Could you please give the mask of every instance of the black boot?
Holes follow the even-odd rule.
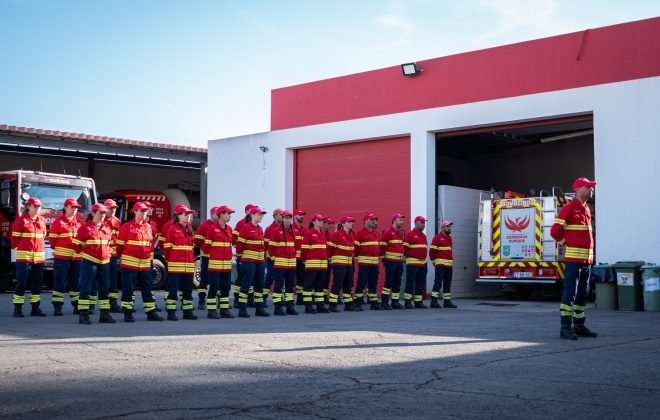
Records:
[[[282,306],[275,306],[275,309],[273,315],[280,316],[286,316],[286,312]]]
[[[110,311],[108,310],[101,310],[100,312],[99,323],[116,323],[115,319],[110,315]]]
[[[253,292],[248,295],[247,306],[247,307],[251,308],[255,307],[254,296]]]
[[[562,339],[573,340],[577,340],[578,338],[577,336],[571,327],[572,326],[566,325],[562,325],[561,329],[560,330],[560,338]]]
[[[257,307],[255,312],[255,316],[262,317],[269,317],[270,315],[270,313],[265,310],[267,309],[261,306],[259,307]]]
[[[449,299],[445,299],[444,302],[444,308],[457,308],[457,306],[452,303]]]
[[[40,305],[39,303],[35,303],[33,304],[32,305],[32,309],[30,315],[31,316],[45,317],[48,315],[40,309]]]
[[[405,302],[405,309],[414,309],[415,307],[410,299],[406,299]]]
[[[250,316],[247,310],[247,308],[239,308],[239,311],[238,316],[242,318],[249,318]]]
[[[296,305],[304,305],[304,302],[302,294],[297,294],[296,303]]]
[[[78,310],[78,306],[79,305],[75,304],[73,306],[73,314],[76,315],[80,313],[79,308]]]
[[[198,296],[199,300],[198,305],[198,310],[206,310],[206,294],[204,293],[199,293]]]
[[[123,312],[121,306],[118,305],[117,300],[118,299],[110,299],[110,313],[121,313]]]
[[[582,325],[574,325],[573,330],[576,336],[581,337],[595,338],[599,335],[598,334],[588,329],[586,326]]]
[[[398,301],[392,300],[391,308],[397,310],[402,310],[406,308],[398,302],[400,301]]]
[[[55,305],[54,308],[54,316],[63,316],[63,312],[62,305]]]
[[[178,321],[178,318],[176,314],[176,311],[172,310],[168,310],[167,313],[167,320],[170,321]]]
[[[377,310],[379,311],[384,310],[381,306],[379,302],[377,301],[372,301],[370,306],[370,310]]]
[[[294,305],[292,303],[289,307],[288,305],[286,309],[286,314],[289,315],[299,315],[298,311],[296,310]]]
[[[338,313],[341,311],[338,308],[338,307],[337,303],[331,303],[329,306],[329,312],[334,313]]]
[[[338,302],[336,303],[340,306],[343,306],[344,304],[344,300],[343,302],[342,298],[338,298]]]
[[[207,317],[207,318],[212,319],[221,319],[221,317],[216,310],[208,310]]]
[[[222,318],[226,318],[230,319],[235,317],[234,316],[230,311],[229,309],[221,309],[220,312],[220,317]]]
[[[346,302],[344,306],[344,311],[348,311],[355,312],[359,311],[359,308],[356,307],[353,302]]]
[[[430,304],[430,308],[441,308],[441,306],[438,302],[437,298],[432,298],[432,300]]]
[[[235,308],[239,308],[239,296],[238,294],[234,294],[234,300],[233,307]]]
[[[133,318],[132,312],[129,311],[124,313],[124,322],[130,323],[134,323],[135,321],[134,316]]]
[[[22,311],[22,305],[18,304],[15,304],[13,315],[13,317],[20,317],[20,318],[24,317],[24,315]]]
[[[382,301],[380,305],[383,310],[392,310],[392,308],[387,301]]]
[[[308,314],[317,314],[317,310],[313,307],[311,303],[307,303],[305,306],[305,313]]]
[[[329,309],[325,307],[324,303],[320,303],[318,304],[316,309],[318,313],[330,313],[330,311]]]
[[[92,323],[89,317],[88,311],[82,310],[81,310],[79,314],[79,324],[85,324],[87,325],[92,324]]]
[[[184,311],[183,315],[183,319],[190,320],[197,320],[198,318],[198,316],[191,311]]]
[[[87,313],[88,315],[92,315],[94,314],[95,306],[96,305],[90,305],[88,311],[87,309]]]
[[[415,301],[414,308],[417,309],[428,309],[428,307],[422,302],[424,301],[417,301],[416,303]]]
[[[147,321],[164,321],[164,318],[159,315],[156,310],[153,310],[147,313]]]

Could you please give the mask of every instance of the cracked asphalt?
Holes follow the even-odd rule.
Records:
[[[657,418],[660,407],[660,313],[595,310],[590,302],[587,311],[587,325],[601,335],[597,339],[559,340],[559,303],[546,301],[456,300],[459,309],[384,311],[241,319],[147,322],[144,313],[136,314],[137,323],[98,324],[98,311],[91,326],[80,325],[68,306],[63,317],[53,317],[49,294],[42,295],[48,318],[12,318],[11,294],[0,294],[0,418],[164,419],[229,417],[250,419],[371,418],[543,418],[574,417],[600,419]],[[156,300],[162,305],[162,291]]]

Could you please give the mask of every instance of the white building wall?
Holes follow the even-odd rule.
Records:
[[[597,245],[598,261],[609,262],[628,260],[660,261],[660,230],[654,216],[660,205],[660,196],[656,191],[660,143],[655,138],[660,131],[660,119],[656,117],[660,106],[660,78],[652,78],[482,102],[296,128],[246,136],[209,141],[209,205],[228,204],[240,212],[247,202],[261,205],[270,210],[282,206],[291,209],[293,200],[292,187],[293,161],[290,149],[406,135],[411,135],[411,210],[431,216],[435,192],[434,173],[435,146],[430,133],[480,127],[510,122],[521,122],[592,113],[594,117],[595,177],[597,181]],[[435,231],[435,223],[431,220],[427,227],[429,239]],[[261,153],[260,146],[268,146],[269,152]],[[562,170],[561,162],[557,162],[557,172]]]

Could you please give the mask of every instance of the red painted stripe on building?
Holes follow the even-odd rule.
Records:
[[[657,50],[660,37],[660,17],[515,44],[417,62],[424,71],[413,78],[405,77],[398,66],[273,90],[271,94],[271,130],[276,130],[390,114],[512,97],[660,76],[660,55]]]

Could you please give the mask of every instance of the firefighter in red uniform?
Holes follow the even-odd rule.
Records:
[[[143,202],[138,202],[133,205],[134,220],[127,222],[120,228],[116,242],[118,256],[120,260],[121,274],[123,282],[121,299],[125,322],[131,323],[136,322],[132,314],[134,307],[134,292],[138,284],[141,291],[144,309],[148,321],[164,321],[156,312],[156,307],[152,292],[153,288],[153,280],[151,266],[151,254],[154,240],[152,228],[146,221],[147,206]]]
[[[332,288],[329,295],[330,312],[339,312],[338,306],[339,293],[343,288],[343,295],[345,304],[344,311],[360,311],[353,304],[352,290],[354,282],[354,265],[355,245],[353,228],[354,220],[353,216],[345,216],[341,218],[337,231],[332,234],[329,243],[329,255],[333,276]]]
[[[116,246],[116,242],[121,223],[120,219],[115,216],[116,211],[118,207],[117,203],[113,199],[109,199],[104,202],[104,206],[108,209],[108,213],[105,218],[104,222],[110,229],[113,236],[112,251],[109,268],[110,285],[109,286],[110,310],[111,313],[121,313],[122,309],[117,302],[119,298],[118,287],[118,259]]]
[[[282,225],[282,215],[283,209],[278,208],[273,211],[272,215],[274,220],[264,231],[264,246],[268,252],[269,239],[275,229],[276,230]],[[270,289],[274,282],[274,264],[270,256],[267,251],[266,260],[266,276],[264,284],[263,296],[264,302],[266,302]]]
[[[241,278],[241,287],[239,297],[239,317],[247,318],[251,316],[247,313],[248,297],[250,289],[254,289],[254,303],[256,307],[256,316],[267,317],[271,315],[265,311],[265,303],[263,302],[262,295],[265,270],[265,253],[263,231],[259,224],[266,213],[258,207],[253,207],[249,212],[250,222],[245,224],[241,230],[237,240],[236,251],[241,254],[241,268],[239,275]]]
[[[296,295],[297,293],[296,304],[300,305],[304,304],[303,295],[303,291],[305,279],[305,266],[301,259],[301,247],[302,241],[308,231],[303,225],[305,212],[301,210],[294,210],[293,214],[294,220],[293,228],[294,230],[296,241],[296,255],[297,259],[296,268]]]
[[[424,288],[428,271],[426,258],[428,254],[427,244],[427,236],[423,233],[425,226],[426,219],[421,216],[417,216],[414,220],[414,228],[404,238],[404,255],[406,258],[406,284],[404,297],[406,309],[425,309],[429,308],[423,302],[423,296]],[[414,296],[414,307],[411,301]]]
[[[299,315],[295,308],[293,297],[295,285],[296,255],[296,240],[292,225],[293,214],[289,211],[285,210],[281,212],[282,220],[282,224],[272,231],[268,244],[268,254],[273,262],[274,289],[273,294],[273,301],[275,308],[274,315],[282,316],[289,315]],[[286,304],[286,311],[283,309]]]
[[[200,251],[201,258],[200,275],[200,281],[197,289],[198,297],[198,310],[206,310],[206,302],[208,282],[208,275],[209,255],[204,252],[205,246],[205,240],[207,231],[219,220],[218,207],[212,207],[210,210],[210,218],[206,220],[199,225],[195,234],[194,244]],[[216,295],[209,295],[212,299],[216,299]]]
[[[331,277],[331,269],[329,251],[329,243],[326,248],[328,256],[328,261],[327,268],[325,272],[324,287],[324,303],[329,305],[329,293]],[[322,230],[321,231],[324,235],[326,241],[326,245],[329,242],[331,234],[330,230],[335,221],[327,217],[324,217],[323,222]]]
[[[377,285],[379,273],[379,263],[381,251],[380,246],[381,234],[377,231],[378,223],[378,218],[372,213],[366,213],[363,218],[365,226],[355,234],[355,255],[357,259],[358,267],[358,272],[354,303],[359,310],[363,310],[361,306],[365,303],[363,298],[365,286],[368,286],[368,299],[371,305],[370,310],[383,310],[377,299]]]
[[[182,293],[182,301],[183,319],[195,320],[199,319],[193,312],[194,305],[192,295],[194,270],[194,231],[189,221],[194,211],[179,203],[174,209],[176,222],[168,230],[164,245],[166,258],[168,263],[168,276],[167,319],[171,321],[177,321],[176,308],[178,300],[178,293],[181,287]]]
[[[156,223],[151,217],[153,214],[155,206],[148,201],[142,201],[147,207],[147,211],[145,217],[146,222],[150,225],[154,239],[152,246],[150,257],[152,262],[152,270],[153,268],[153,262],[155,255],[155,245],[156,241],[160,238],[158,227]],[[152,293],[151,291],[155,303],[155,291],[152,286]],[[162,309],[156,305],[156,312],[162,312]],[[188,223],[192,224],[192,219],[193,217],[191,213]],[[135,300],[135,292],[132,299]]]
[[[15,287],[13,299],[14,307],[13,317],[24,317],[22,310],[24,302],[24,295],[29,280],[31,284],[30,302],[32,306],[31,316],[47,316],[40,308],[40,298],[45,260],[45,239],[47,226],[44,218],[40,214],[42,203],[37,197],[30,197],[27,201],[23,214],[17,218],[12,227],[11,246],[16,252],[16,275],[17,283]]]
[[[221,206],[214,208],[219,220],[206,230],[205,238],[204,253],[209,256],[208,269],[209,295],[208,295],[206,305],[208,312],[207,317],[211,319],[228,318],[235,318],[229,309],[229,292],[231,288],[232,254],[232,229],[228,223],[231,218],[231,214],[236,212],[227,206]],[[219,301],[220,313],[216,311],[218,301]]]
[[[98,300],[100,312],[99,323],[116,323],[110,314],[109,289],[109,266],[111,255],[111,247],[113,240],[112,232],[108,226],[103,223],[108,210],[103,204],[94,204],[88,217],[87,222],[80,227],[73,241],[76,253],[82,253],[82,260],[80,276],[80,293],[78,307],[80,324],[91,324],[88,311],[96,290],[98,290]]]
[[[245,217],[238,221],[232,232],[232,245],[236,248],[238,236],[242,228],[251,220],[249,213],[251,209],[255,207],[253,204],[247,204],[244,209],[245,213]],[[236,254],[236,269],[239,274],[235,282],[234,293],[234,308],[239,308],[239,297],[241,282],[240,270],[241,256],[237,249]]]
[[[399,213],[394,213],[391,219],[391,225],[382,235],[380,244],[381,248],[381,254],[385,271],[385,282],[381,294],[381,307],[386,310],[395,309],[405,309],[399,302],[401,283],[403,272],[403,254],[404,250],[403,245],[404,232],[402,228],[405,216]],[[391,295],[392,304],[390,307],[389,300]]]
[[[451,235],[451,230],[453,223],[449,221],[443,221],[441,224],[441,230],[432,240],[429,255],[432,263],[435,268],[435,273],[434,284],[432,290],[432,300],[430,306],[432,308],[440,308],[438,301],[441,288],[443,294],[444,308],[458,308],[451,301],[451,295],[450,291],[451,287],[453,272],[453,253],[452,249],[453,243]]]
[[[74,252],[73,240],[81,224],[80,220],[76,217],[78,209],[82,207],[73,197],[65,200],[61,216],[52,223],[48,238],[51,248],[54,252],[53,275],[54,279],[52,300],[55,316],[63,316],[64,295],[68,288],[70,295],[70,301],[74,309],[74,314],[77,313],[77,305],[79,294],[79,278],[81,261],[82,257]]]
[[[590,270],[593,263],[593,254],[594,242],[592,232],[592,226],[591,211],[586,202],[592,197],[596,183],[585,178],[578,178],[573,185],[573,189],[576,193],[575,197],[560,210],[551,229],[551,236],[560,244],[565,246],[565,262],[564,289],[560,309],[561,321],[560,338],[574,340],[580,337],[597,337],[596,333],[588,329],[585,325],[585,317],[586,301],[589,290],[589,284]]]
[[[305,313],[313,314],[320,313],[330,313],[329,309],[324,306],[324,295],[323,291],[325,283],[325,273],[327,269],[328,260],[327,253],[327,242],[322,231],[323,221],[323,216],[319,214],[314,214],[311,221],[313,225],[306,233],[301,245],[301,260],[305,265],[305,281],[303,290],[303,294],[305,307]],[[313,306],[313,300],[316,300],[316,310]]]

